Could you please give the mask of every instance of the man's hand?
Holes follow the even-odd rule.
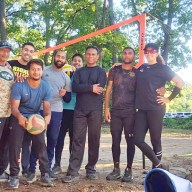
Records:
[[[62,97],[66,94],[66,90],[63,88],[62,87],[59,91],[59,95]]]
[[[164,96],[166,91],[165,87],[161,87],[161,88],[156,89],[156,91],[160,96]]]
[[[105,112],[104,117],[105,115],[105,121],[109,123],[111,122],[111,115],[109,109],[106,109]]]
[[[18,120],[18,124],[21,126],[26,129],[27,122],[27,118],[22,115],[19,115]]]
[[[157,100],[158,104],[163,105],[170,102],[168,98],[160,96],[157,96]]]
[[[102,94],[103,90],[103,88],[99,86],[101,84],[94,84],[93,87],[93,92],[99,95]]]
[[[47,128],[47,127],[49,124],[51,119],[51,115],[48,115],[44,117],[46,125],[46,130]]]
[[[20,76],[16,77],[15,82],[19,82],[23,83],[25,81],[26,77],[21,77],[23,76],[19,77]]]
[[[111,68],[112,69],[117,66],[119,66],[123,64],[121,63],[116,63],[112,65]]]

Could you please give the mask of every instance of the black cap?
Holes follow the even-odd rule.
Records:
[[[146,50],[148,48],[152,48],[158,51],[159,51],[159,48],[157,44],[153,43],[148,43],[147,45],[146,43],[144,50]]]
[[[2,41],[0,41],[0,48],[9,48],[12,52],[12,48],[11,44],[4,40]]]

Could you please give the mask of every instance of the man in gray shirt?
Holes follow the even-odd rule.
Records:
[[[58,50],[54,55],[54,64],[49,67],[44,71],[42,79],[46,81],[50,85],[51,89],[52,99],[50,100],[51,108],[51,120],[49,126],[48,124],[47,133],[47,151],[49,162],[49,167],[51,171],[51,167],[54,156],[54,152],[58,137],[62,118],[63,104],[62,105],[63,97],[65,97],[65,101],[70,101],[71,97],[71,86],[70,79],[68,76],[62,69],[66,62],[66,52],[61,50]],[[35,173],[36,160],[34,152],[32,146],[32,151],[30,161],[29,175],[27,179],[28,181],[29,182],[34,181]]]

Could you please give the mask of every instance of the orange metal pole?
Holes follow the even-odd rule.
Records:
[[[136,66],[138,67],[139,66],[143,63],[144,59],[143,53],[142,49],[144,48],[145,30],[146,22],[146,14],[143,14],[139,15],[124,21],[118,23],[107,27],[94,32],[88,34],[72,40],[68,41],[64,43],[62,43],[56,46],[45,49],[35,52],[35,55],[39,55],[59,49],[63,47],[65,47],[79,42],[93,37],[97,35],[99,35],[110,31],[118,28],[127,24],[131,23],[135,21],[139,21],[140,25],[140,39],[139,56],[139,62]],[[141,62],[140,60],[141,58]]]

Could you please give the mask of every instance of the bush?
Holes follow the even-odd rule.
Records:
[[[168,118],[164,119],[163,122],[163,126],[166,128],[181,129],[191,129],[192,131],[192,117],[184,119],[176,118],[172,118],[174,119]]]

